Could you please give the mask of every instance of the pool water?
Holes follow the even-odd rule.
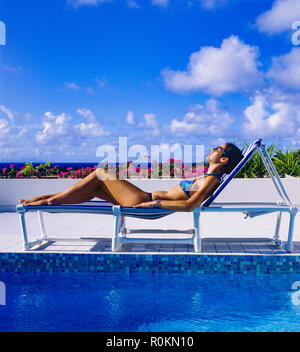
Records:
[[[55,273],[51,274],[41,273],[0,273],[0,279],[6,287],[6,305],[0,305],[0,331],[109,331],[113,332],[126,331],[176,332],[209,331],[300,331],[300,281],[300,275],[238,275],[210,274],[204,275],[166,274],[149,274],[145,273],[125,274],[71,273]]]

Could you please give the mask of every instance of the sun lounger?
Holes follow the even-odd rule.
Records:
[[[70,240],[74,241],[74,238],[56,238],[50,237],[46,234],[42,214],[43,212],[56,213],[92,213],[113,215],[114,219],[114,227],[112,241],[112,251],[119,251],[123,243],[170,243],[193,244],[195,252],[202,252],[200,228],[200,213],[205,212],[242,212],[245,218],[250,217],[250,218],[275,212],[277,213],[274,238],[275,243],[290,253],[293,249],[293,235],[294,221],[298,210],[297,206],[292,205],[269,155],[260,138],[251,143],[247,149],[243,152],[243,158],[231,173],[223,176],[220,185],[212,195],[198,207],[193,210],[193,228],[186,230],[136,229],[127,229],[125,222],[126,217],[132,217],[151,220],[158,219],[176,212],[159,208],[144,208],[124,207],[104,201],[90,201],[86,203],[74,205],[58,205],[26,206],[19,204],[16,208],[20,218],[24,244],[24,249],[28,250],[44,241],[63,241]],[[280,199],[276,202],[262,202],[258,203],[248,202],[234,202],[218,203],[214,201],[217,197],[230,182],[239,171],[250,159],[257,152],[259,153],[275,187]],[[27,234],[25,216],[26,212],[37,212],[40,222],[41,236],[37,241],[29,242]],[[280,241],[279,234],[282,212],[289,212],[289,218],[288,240],[286,244]],[[151,234],[187,234],[192,235],[187,238],[145,238],[141,237],[144,233]],[[130,234],[135,234],[135,238],[126,236]],[[87,238],[90,242],[91,237]]]

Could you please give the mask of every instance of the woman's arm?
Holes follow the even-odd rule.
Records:
[[[213,194],[213,193],[218,187],[220,183],[219,179],[215,179],[217,178],[213,176],[209,176],[204,179],[204,181],[202,187],[190,197],[187,201],[189,203],[188,207],[188,211],[191,211],[196,208],[200,206],[207,198]]]
[[[187,200],[160,200],[160,208],[162,208],[177,211],[187,211],[188,207]],[[151,201],[149,202],[145,202],[138,204],[132,207],[139,208],[154,208],[157,201]]]
[[[192,197],[187,200],[160,200],[160,207],[166,209],[175,211],[179,211],[188,212],[192,210],[197,207],[211,195],[219,185],[219,180],[215,180],[215,177],[211,176],[206,178],[203,183],[202,187],[194,193]],[[140,208],[150,208],[155,207],[156,201],[147,202],[141,203],[133,207]]]

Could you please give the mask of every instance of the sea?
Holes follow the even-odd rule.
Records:
[[[61,168],[81,168],[92,167],[97,166],[98,162],[51,162],[51,167],[59,166]],[[25,162],[0,162],[0,168],[8,168],[13,164],[15,168],[20,169],[27,163]],[[32,162],[33,167],[39,166],[41,164],[45,164],[45,162]]]
[[[51,167],[59,166],[62,169],[67,168],[71,168],[75,169],[76,168],[80,168],[93,167],[98,165],[98,163],[96,162],[51,162]],[[13,164],[15,168],[20,169],[24,166],[26,162],[0,162],[0,169],[5,168],[9,168],[11,167],[9,166]],[[33,167],[39,166],[41,164],[45,164],[45,162],[32,162]],[[148,163],[136,163],[135,166],[139,165],[142,166],[146,166],[147,164]],[[148,166],[149,168],[151,164],[149,161]]]

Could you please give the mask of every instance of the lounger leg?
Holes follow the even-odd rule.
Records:
[[[120,206],[116,205],[117,206],[113,206],[112,211],[113,209],[114,221],[114,232],[112,240],[112,251],[115,252],[119,250],[120,244],[119,234],[121,217],[120,212]]]
[[[200,216],[200,210],[201,209],[197,208],[193,210],[193,214],[194,230],[194,251],[198,253],[202,251],[201,245],[200,228],[199,222]]]
[[[281,217],[282,213],[280,212],[278,212],[277,215],[276,227],[275,228],[274,240],[276,243],[280,240],[279,235],[281,221]]]
[[[285,246],[286,251],[291,252],[293,251],[293,237],[294,223],[296,215],[298,210],[297,207],[290,207],[291,211],[289,212],[290,216],[289,229],[288,236],[288,240]]]
[[[18,210],[20,219],[21,227],[22,232],[23,236],[24,250],[26,250],[30,249],[30,246],[28,240],[26,225],[25,215],[25,211],[22,211]]]
[[[43,215],[41,211],[36,212],[38,213],[39,222],[40,226],[41,234],[41,240],[45,239],[46,235],[45,232],[45,228],[43,219]]]
[[[125,216],[123,215],[121,215],[120,228],[120,233],[122,237],[126,237],[126,225]]]

